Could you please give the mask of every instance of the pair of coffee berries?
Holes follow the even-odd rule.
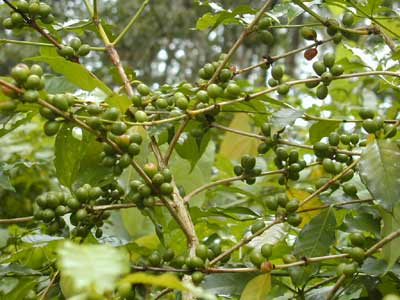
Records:
[[[91,51],[91,47],[87,44],[82,44],[82,42],[78,37],[74,37],[69,41],[67,45],[63,45],[58,49],[57,50],[58,54],[63,57],[69,59],[75,57],[83,56],[87,56],[90,52]]]
[[[260,41],[264,44],[268,46],[272,46],[274,44],[275,40],[273,33],[272,34],[270,26],[271,27],[273,22],[272,18],[268,17],[264,17],[260,19],[260,20],[257,27],[257,36]]]
[[[174,259],[175,255],[175,254],[174,250],[170,248],[166,248],[161,255],[160,252],[156,250],[151,253],[146,259],[151,267],[160,267],[163,263],[167,263],[172,261]]]
[[[19,10],[17,11],[12,11],[9,17],[3,20],[3,27],[7,29],[19,29],[24,27],[27,23],[27,18],[38,20],[45,24],[53,24],[55,19],[51,8],[47,3],[41,2],[37,0],[30,0],[29,2],[24,0],[20,0],[15,3],[15,7]]]
[[[241,157],[241,161],[240,165],[238,165],[234,166],[234,170],[233,170],[236,176],[242,176],[244,181],[248,184],[251,185],[255,183],[256,181],[256,177],[261,175],[262,171],[260,168],[256,167],[256,158],[250,155],[244,155]]]
[[[266,207],[270,210],[275,212],[276,216],[281,216],[286,217],[286,222],[291,225],[295,227],[299,226],[302,221],[302,217],[296,212],[299,207],[299,202],[297,198],[289,199],[285,194],[281,193],[282,194],[273,195],[266,197],[263,202]]]
[[[206,91],[207,93],[207,99],[226,98],[230,99],[234,99],[240,96],[241,92],[241,88],[240,87],[235,81],[232,80],[226,83],[220,84],[213,83],[208,86]],[[205,95],[203,92],[199,94],[200,91],[196,94],[197,98],[201,100],[202,103],[206,98],[205,99]]]

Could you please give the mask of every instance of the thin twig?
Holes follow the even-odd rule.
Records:
[[[330,291],[328,295],[327,296],[327,300],[328,300],[332,299],[337,291],[343,283],[345,281],[346,277],[345,275],[341,275],[338,279],[333,287]]]
[[[112,43],[115,46],[126,34],[138,19],[146,6],[147,6],[150,1],[151,0],[145,0],[141,5],[135,14],[131,19],[126,26]]]
[[[208,265],[211,266],[215,264],[225,257],[229,255],[235,251],[236,250],[240,248],[244,245],[250,242],[251,240],[260,235],[267,230],[275,225],[280,223],[282,222],[284,218],[283,217],[279,217],[266,226],[249,236],[244,238],[237,243],[235,245],[223,252],[219,255],[210,261]]]
[[[44,300],[51,287],[54,283],[60,272],[58,269],[54,274],[52,278],[47,286],[43,291],[41,294],[40,299],[40,300]]]
[[[346,174],[347,174],[347,172],[355,167],[359,161],[360,160],[355,160],[341,172],[332,178],[327,182],[311,194],[304,199],[303,200],[299,205],[299,207],[301,207],[318,195],[327,189],[338,180]]]
[[[7,219],[0,219],[0,224],[4,225],[15,224],[27,222],[33,221],[34,219],[34,217],[33,216],[29,216],[27,217],[23,217]]]
[[[238,98],[233,100],[229,100],[210,105],[204,108],[195,110],[189,110],[186,112],[192,116],[194,116],[205,113],[224,106],[247,101],[259,97],[277,90],[280,87],[279,86],[271,87],[255,93],[246,95],[246,96]],[[400,78],[400,72],[382,71],[370,71],[368,72],[363,72],[347,74],[333,77],[332,80],[338,80],[352,78],[371,76],[377,75],[378,76],[391,76]],[[286,82],[287,85],[292,86],[308,83],[315,82],[319,82],[322,80],[319,76],[315,78],[310,78],[290,81]],[[288,105],[284,105],[288,107]]]
[[[188,124],[190,120],[190,118],[185,118],[178,128],[175,133],[170,143],[167,151],[164,157],[164,165],[167,166],[170,158],[172,154],[176,144],[178,142],[179,138]]]
[[[260,62],[256,64],[239,70],[235,72],[235,75],[243,74],[259,67],[264,66],[268,63],[276,62],[276,61],[298,53],[304,51],[308,49],[313,48],[331,41],[334,39],[330,38],[325,40],[319,41],[317,41],[311,44],[285,53],[281,55],[274,56],[264,59]]]
[[[252,22],[248,25],[248,27],[244,29],[238,39],[230,49],[222,63],[219,66],[208,83],[208,85],[214,82],[218,77],[220,73],[227,63],[231,58],[247,36],[247,35],[251,33],[253,29],[257,24],[272,1],[270,0],[269,0],[265,2],[265,3],[257,13],[254,18]]]

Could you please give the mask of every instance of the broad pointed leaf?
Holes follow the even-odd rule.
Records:
[[[395,142],[388,140],[376,140],[367,146],[362,155],[359,164],[360,172],[360,176],[369,191],[378,202],[381,205],[387,210],[391,212],[393,208],[400,198],[400,150]]]

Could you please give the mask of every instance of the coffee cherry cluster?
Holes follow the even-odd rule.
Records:
[[[72,233],[77,236],[85,237],[94,226],[96,228],[95,235],[99,239],[103,233],[101,227],[103,226],[104,220],[110,216],[110,212],[92,210],[91,207],[95,205],[102,205],[115,203],[120,200],[124,193],[122,188],[117,183],[112,183],[103,187],[93,186],[86,184],[83,185],[74,191],[75,201],[73,199],[68,205],[71,210],[70,221],[72,225],[76,226]]]
[[[230,99],[234,99],[240,96],[241,92],[241,89],[233,79],[234,73],[228,66],[224,66],[219,75],[215,83],[209,85],[206,90],[201,89],[197,91],[196,95],[196,99],[199,103],[208,103],[210,99],[225,98]],[[207,83],[207,80],[211,79],[214,74],[219,67],[223,62],[227,55],[223,54],[219,58],[219,60],[211,63],[207,63],[200,69],[198,74],[201,79],[200,84],[204,84]],[[201,108],[200,106],[195,108]]]
[[[270,47],[274,44],[275,40],[274,36],[270,28],[273,22],[273,19],[269,17],[264,17],[260,19],[260,20],[257,27],[257,38],[264,44]]]
[[[161,117],[159,116],[161,115],[153,114],[154,111],[169,111],[170,113],[168,117],[172,117],[177,116],[181,114],[181,110],[186,110],[189,105],[189,101],[185,95],[181,92],[177,92],[174,94],[161,94],[153,92],[151,90],[146,84],[141,83],[135,87],[138,92],[131,98],[132,104],[128,111],[129,113],[128,117],[131,121],[141,123],[149,121],[151,116],[153,119]]]
[[[51,7],[47,3],[41,2],[38,0],[30,0],[28,1],[24,0],[20,0],[15,3],[15,7],[19,10],[17,11],[12,11],[9,17],[3,20],[3,27],[7,29],[20,29],[27,25],[28,25],[28,20],[39,20],[45,24],[52,24],[55,20]]]
[[[343,74],[344,70],[342,65],[335,64],[335,55],[332,53],[325,53],[322,61],[317,61],[313,63],[313,69],[318,76],[311,77],[313,78],[320,78],[320,82],[318,81],[311,82],[307,82],[306,85],[308,88],[312,88],[317,87],[316,94],[318,98],[322,100],[326,98],[328,94],[328,87],[333,79],[334,76],[339,76]]]
[[[67,45],[62,45],[61,48],[57,49],[58,54],[68,59],[75,57],[83,56],[87,56],[90,53],[91,49],[89,45],[87,44],[82,44],[82,41],[77,37],[75,37],[71,39]]]
[[[275,150],[275,157],[274,161],[275,165],[279,168],[286,167],[286,173],[281,176],[278,182],[282,185],[286,184],[288,179],[297,180],[301,177],[299,173],[306,167],[306,162],[299,159],[299,154],[297,150],[292,150],[289,152],[283,147],[277,147]]]
[[[177,255],[170,247],[160,251],[156,250],[154,251],[147,256],[141,258],[141,263],[146,266],[155,267],[164,267],[168,266],[173,268],[187,271],[191,272],[192,281],[195,285],[199,285],[203,280],[205,276],[203,270],[209,261],[213,259],[223,252],[219,242],[214,242],[209,245],[201,243],[195,248],[195,255],[191,256],[181,254]],[[229,254],[228,256],[221,260],[222,263],[226,263],[230,258]]]
[[[148,163],[143,166],[143,169],[146,174],[151,180],[152,185],[147,184],[141,180],[134,180],[130,182],[130,188],[131,190],[127,198],[127,201],[135,203],[139,208],[150,207],[160,200],[158,196],[169,197],[173,192],[173,187],[171,183],[172,179],[172,174],[170,170],[166,168],[161,170],[153,163]]]
[[[36,102],[39,98],[39,91],[45,87],[45,82],[43,76],[43,70],[39,65],[35,64],[30,67],[25,64],[20,63],[11,69],[11,73],[12,81],[10,83],[24,90],[19,94],[12,90],[6,89],[2,89],[10,98],[18,99],[22,102],[27,102],[31,103]]]
[[[71,211],[67,203],[75,201],[69,195],[63,192],[49,192],[41,195],[36,198],[34,208],[34,219],[42,221],[47,224],[47,229],[50,234],[54,234],[60,232],[64,229],[66,224],[62,216]]]
[[[133,157],[134,157],[140,153],[140,146],[142,142],[142,136],[138,133],[114,135],[114,133],[121,133],[126,129],[126,123],[118,122],[111,125],[111,134],[109,134],[110,138],[116,143],[123,152],[124,153],[118,153],[114,147],[107,143],[103,143],[103,152],[101,153],[102,159],[102,165],[113,168],[113,171],[116,176],[120,175],[124,169],[128,167],[132,162]],[[114,125],[118,125],[117,127]]]
[[[299,207],[299,202],[297,198],[290,199],[283,193],[279,193],[281,194],[272,195],[265,198],[263,202],[266,207],[271,211],[275,212],[276,216],[282,216],[286,217],[287,223],[295,227],[299,226],[302,221],[302,217],[296,212]]]
[[[234,166],[234,171],[235,175],[240,176],[242,176],[244,181],[248,184],[251,185],[255,183],[256,181],[256,177],[261,175],[262,171],[260,168],[256,167],[256,161],[255,157],[248,155],[243,155],[241,158],[241,164],[239,165]]]
[[[103,220],[109,217],[109,212],[93,211],[89,208],[96,205],[110,204],[120,199],[123,194],[122,189],[110,189],[110,186],[102,188],[97,186],[93,187],[88,184],[85,184],[77,189],[76,189],[73,196],[63,192],[48,192],[37,197],[35,203],[34,216],[36,220],[40,220],[47,224],[47,231],[51,234],[60,233],[65,227],[65,222],[63,216],[70,213],[69,219],[72,225],[76,226],[73,231],[73,235],[85,237],[94,226],[98,227],[95,233],[96,237],[101,237],[102,233],[101,227],[103,224]]]

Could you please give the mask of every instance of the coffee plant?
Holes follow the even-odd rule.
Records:
[[[61,23],[53,10],[60,3],[46,0],[4,0],[1,7],[4,35],[1,44],[16,44],[23,54],[24,47],[35,47],[36,55],[27,57],[12,67],[2,67],[0,81],[0,155],[1,240],[0,245],[0,298],[9,300],[58,299],[83,300],[216,299],[264,300],[269,299],[332,300],[369,299],[400,300],[400,104],[400,30],[399,3],[384,0],[262,1],[234,6],[228,1],[192,1],[187,8],[202,11],[203,15],[192,23],[196,30],[217,34],[234,27],[237,33],[236,41],[222,45],[222,50],[198,69],[190,70],[196,80],[168,79],[168,83],[143,82],[134,61],[122,62],[118,48],[152,8],[155,1],[143,0],[122,29],[108,22],[102,10],[103,1],[80,1],[87,14],[86,19]],[[238,53],[245,45],[257,45],[256,60],[241,60]],[[130,45],[130,51],[147,52],[149,44]],[[108,77],[102,79],[93,68],[96,63]],[[37,40],[26,41],[24,33]]]

